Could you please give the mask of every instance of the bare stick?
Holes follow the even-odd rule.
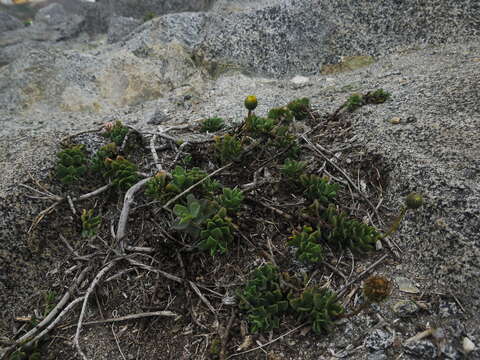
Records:
[[[377,266],[382,262],[388,257],[388,254],[384,254],[381,258],[376,261],[365,270],[357,276],[357,277],[346,284],[337,292],[337,297],[339,297],[346,291],[348,287],[359,280]]]
[[[25,344],[25,348],[26,346],[28,348],[32,346],[39,340],[52,330],[55,326],[61,319],[64,315],[78,303],[84,299],[84,297],[83,296],[74,300],[63,309],[60,314],[56,317],[54,321],[49,324],[43,331],[36,336],[32,340]]]
[[[221,360],[225,360],[226,356],[226,346],[228,342],[229,334],[235,318],[235,311],[233,307],[231,310],[231,315],[223,334],[220,334],[221,342],[221,350],[219,355],[220,359]]]
[[[85,315],[89,297],[105,273],[107,273],[116,263],[120,259],[117,259],[112,261],[101,270],[96,276],[88,288],[83,301],[82,308],[78,321],[76,333],[74,339],[74,343],[80,356],[85,360],[89,360],[88,359],[81,349],[79,342],[79,338],[82,325],[83,319]]]
[[[228,164],[214,171],[205,177],[201,180],[191,186],[184,191],[173,198],[166,203],[162,208],[162,209],[167,210],[169,210],[168,207],[170,205],[186,194],[190,192],[196,187],[205,181],[209,178],[224,170],[229,167],[233,165],[233,163],[228,163]]]
[[[157,171],[162,171],[162,167],[155,147],[155,139],[156,141],[157,134],[155,134],[151,137],[150,142],[150,151],[151,151],[155,166],[157,169]]]
[[[261,349],[287,336],[305,326],[308,323],[304,323],[274,339],[266,343],[256,347],[239,353],[233,354],[226,358],[226,360],[235,357],[248,353]]]
[[[50,313],[38,324],[35,327],[18,339],[15,342],[6,352],[7,355],[12,351],[18,346],[28,341],[38,333],[40,329],[41,329],[51,322],[65,305],[68,301],[73,293],[81,283],[84,279],[86,275],[91,269],[91,267],[87,267],[82,271],[74,281],[74,282],[65,294],[60,301]]]
[[[84,200],[93,197],[102,193],[112,187],[112,184],[110,183],[108,184],[103,186],[89,193],[85,194],[73,199],[74,202]]]
[[[113,325],[112,323],[111,328],[112,332],[114,336],[118,349],[123,359],[124,360],[126,360],[125,355],[124,355],[119,343],[118,338],[114,330]]]
[[[112,318],[103,320],[92,321],[86,322],[83,323],[84,326],[89,325],[95,325],[100,324],[120,322],[147,317],[161,316],[170,317],[174,317],[178,318],[181,317],[177,314],[173,312],[169,311],[156,311],[154,312],[148,312],[128,315],[116,318]]]
[[[115,238],[118,243],[121,250],[123,252],[125,247],[124,238],[126,234],[126,230],[129,213],[131,204],[133,201],[135,193],[139,191],[152,177],[141,180],[131,187],[128,190],[125,195],[123,207],[120,216],[118,223],[117,232]]]
[[[217,315],[217,314],[215,310],[207,298],[203,295],[199,289],[196,284],[191,281],[189,281],[190,286],[191,286],[195,293],[199,296],[202,301],[209,309],[216,317]]]
[[[130,262],[133,265],[137,266],[146,270],[154,272],[159,274],[169,279],[179,283],[183,283],[184,281],[183,279],[174,275],[167,273],[163,271],[137,261],[133,259],[127,258],[126,260]]]

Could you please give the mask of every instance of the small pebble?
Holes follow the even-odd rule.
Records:
[[[400,117],[394,117],[390,119],[390,123],[396,125],[396,124],[400,124],[401,120]]]
[[[468,354],[476,349],[475,345],[468,337],[464,337],[462,342],[463,350],[465,354]]]

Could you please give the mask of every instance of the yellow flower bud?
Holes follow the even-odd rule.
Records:
[[[254,110],[257,106],[257,100],[256,96],[252,95],[251,96],[247,96],[244,102],[245,107],[250,111]]]

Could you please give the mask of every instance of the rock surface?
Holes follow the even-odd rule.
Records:
[[[29,172],[41,179],[45,179],[52,167],[60,136],[94,127],[117,118],[144,130],[154,129],[159,122],[182,123],[218,115],[230,122],[241,119],[244,114],[241,100],[247,94],[256,94],[259,101],[258,113],[300,97],[309,97],[315,108],[323,112],[332,112],[353,92],[364,92],[381,87],[393,94],[392,99],[381,106],[365,106],[353,114],[352,125],[357,135],[352,145],[359,144],[384,157],[391,169],[389,187],[384,190],[384,205],[398,209],[404,196],[413,190],[425,195],[425,205],[420,212],[408,214],[395,239],[401,248],[405,271],[386,270],[390,277],[401,276],[412,280],[424,292],[454,296],[465,309],[465,313],[446,314],[442,319],[461,318],[465,330],[454,336],[467,336],[475,344],[480,343],[479,317],[480,199],[480,71],[480,6],[477,1],[440,2],[383,0],[366,4],[346,0],[335,2],[318,0],[307,6],[304,1],[245,2],[239,7],[232,0],[212,4],[210,12],[167,14],[141,25],[114,44],[76,42],[75,47],[51,43],[76,35],[82,26],[82,15],[66,14],[72,22],[61,22],[60,8],[55,6],[38,14],[38,26],[0,33],[0,61],[9,64],[0,68],[0,194],[0,267],[10,269],[8,279],[0,278],[0,308],[13,311],[14,303],[27,303],[31,290],[27,285],[42,278],[33,269],[48,270],[49,260],[40,258],[33,262],[23,230],[41,209],[35,202],[22,203],[19,187]],[[351,72],[324,75],[320,74],[323,65],[349,55],[375,56],[375,63]],[[405,349],[412,357],[426,351],[434,356],[439,351],[428,341],[424,340]],[[433,317],[441,317],[437,309],[432,309]],[[395,116],[401,121],[390,123]],[[383,357],[383,347],[377,355]],[[32,29],[42,30],[35,35]]]
[[[23,27],[24,26],[22,22],[18,19],[6,13],[4,13],[0,12],[0,33],[2,33],[8,31],[15,30]]]

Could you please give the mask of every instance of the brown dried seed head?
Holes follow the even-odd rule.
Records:
[[[365,282],[363,288],[364,295],[369,302],[377,303],[382,301],[386,299],[390,295],[392,287],[391,282],[387,278],[380,276],[370,276]]]

